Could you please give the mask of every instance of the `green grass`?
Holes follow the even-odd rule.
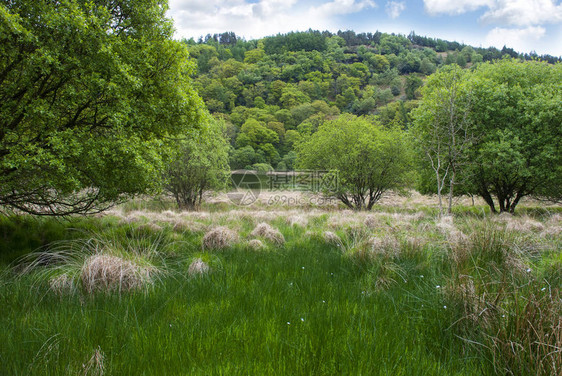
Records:
[[[414,220],[410,230],[396,227],[393,231],[402,246],[399,255],[364,259],[359,251],[364,245],[363,235],[387,233],[383,228],[354,232],[353,226],[334,229],[342,238],[347,251],[325,244],[320,236],[310,236],[307,231],[317,234],[328,228],[329,212],[312,217],[307,227],[290,226],[281,218],[269,222],[283,233],[287,242],[282,248],[269,244],[263,251],[250,251],[244,243],[256,223],[250,218],[211,217],[200,221],[211,227],[216,224],[226,224],[240,232],[242,241],[231,249],[219,252],[202,252],[201,247],[202,232],[175,233],[163,222],[161,234],[135,230],[140,224],[124,224],[116,218],[76,218],[62,223],[49,219],[36,220],[25,217],[3,218],[0,289],[0,375],[73,375],[86,373],[89,361],[98,347],[103,354],[105,374],[178,375],[468,375],[494,374],[490,355],[459,338],[470,334],[473,328],[457,329],[455,322],[463,315],[462,304],[448,298],[443,289],[455,276],[445,239],[436,229],[418,230],[419,226],[433,222],[433,218]],[[168,268],[166,275],[146,292],[87,294],[81,291],[58,296],[34,273],[18,277],[9,264],[18,256],[58,240],[91,237],[105,237],[123,242],[163,238],[168,245],[160,251]],[[459,270],[477,275],[495,262],[502,263],[502,257],[490,252],[510,244],[527,244],[521,239],[485,231],[488,223],[468,214],[457,225],[466,232],[479,231],[470,254],[477,258],[458,266]],[[560,277],[560,239],[556,236],[539,255],[527,255],[534,260],[533,275],[538,279],[544,275],[553,281]],[[201,277],[187,277],[189,261],[200,256],[211,264],[213,271]],[[424,236],[430,241],[418,247],[407,247],[404,238],[411,233]],[[383,275],[393,281],[382,289],[377,283]],[[535,241],[540,235],[529,234]]]

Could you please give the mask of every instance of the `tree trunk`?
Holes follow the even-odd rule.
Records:
[[[442,186],[440,178],[440,175],[438,171],[436,171],[437,189],[438,198],[439,202],[439,217],[442,217],[443,215],[442,193]]]
[[[515,208],[518,204],[521,198],[523,198],[525,195],[518,192],[514,200],[511,204],[509,208],[509,212],[512,214],[514,213],[515,209]]]
[[[454,168],[451,173],[450,180],[450,188],[448,198],[448,213],[449,215],[452,214],[453,193],[454,187],[455,173]]]
[[[480,195],[489,206],[492,213],[497,213],[493,199],[490,194],[487,190],[483,189],[482,191],[481,189]]]

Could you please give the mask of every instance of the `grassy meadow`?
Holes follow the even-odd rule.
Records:
[[[439,218],[433,206],[379,205],[370,213],[318,207],[257,206],[238,208],[223,202],[207,203],[199,212],[176,212],[165,202],[135,201],[94,217],[73,217],[66,220],[13,215],[0,218],[0,374],[5,375],[341,375],[554,375],[562,373],[562,210],[523,205],[516,215],[490,216],[482,206],[457,206],[453,216]]]

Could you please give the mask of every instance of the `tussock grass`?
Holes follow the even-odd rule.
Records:
[[[152,265],[143,265],[137,261],[128,260],[118,256],[100,253],[88,257],[85,261],[80,272],[80,278],[82,287],[89,293],[93,293],[98,291],[105,292],[117,291],[121,292],[135,290],[139,290],[145,288],[153,282],[153,277],[157,270]]]
[[[265,248],[265,246],[263,242],[258,239],[251,239],[248,243],[248,247],[253,250],[261,250]]]
[[[99,346],[94,352],[88,362],[83,365],[83,371],[80,375],[87,376],[103,376],[105,373],[105,364],[104,366],[105,359],[105,355]]]
[[[232,247],[239,239],[238,233],[225,226],[219,226],[206,233],[202,239],[202,243],[203,249],[208,249],[223,250]]]
[[[208,264],[204,262],[201,258],[197,258],[191,262],[188,269],[188,275],[193,277],[194,276],[198,276],[206,274],[210,271],[210,268]]]
[[[282,233],[278,230],[274,228],[270,225],[264,222],[257,225],[251,233],[250,235],[254,237],[260,237],[275,244],[279,246],[285,244],[285,239]]]
[[[340,237],[335,233],[331,231],[324,231],[322,235],[324,241],[328,244],[334,246],[339,247],[343,250],[343,243]]]
[[[45,251],[34,252],[22,258],[15,263],[20,276],[31,275],[36,286],[48,284],[51,291],[59,295],[67,295],[79,290],[89,294],[97,292],[116,292],[120,293],[135,290],[147,290],[164,271],[165,265],[162,261],[161,254],[168,245],[161,236],[155,239],[143,237],[136,232],[136,238],[131,238],[124,243],[118,239],[97,234],[88,239],[56,242]]]

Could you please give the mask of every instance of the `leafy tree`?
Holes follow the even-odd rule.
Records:
[[[253,164],[257,163],[258,157],[254,149],[250,146],[246,146],[238,149],[231,148],[229,160],[230,160],[230,167],[233,169],[250,169]]]
[[[560,197],[560,183],[562,179],[562,130],[561,126],[562,112],[562,64],[552,65],[535,61],[525,62],[509,59],[504,59],[498,62],[481,64],[474,72],[475,90],[475,101],[471,114],[475,127],[476,143],[469,151],[468,158],[472,161],[469,172],[470,182],[468,189],[484,198],[492,212],[497,212],[494,198],[496,197],[500,212],[513,212],[522,198],[531,195],[547,196],[551,198]]]
[[[420,65],[420,72],[426,75],[428,75],[433,74],[436,70],[436,66],[427,58],[423,58]]]
[[[370,113],[376,109],[377,105],[376,100],[372,97],[367,97],[367,98],[360,100],[356,101],[353,106],[353,112],[357,115],[365,115]]]
[[[310,137],[297,145],[297,163],[300,168],[323,170],[330,170],[338,175],[339,184],[335,190],[327,193],[332,194],[343,202],[347,206],[356,210],[370,210],[386,190],[404,187],[407,181],[409,166],[411,159],[405,133],[395,128],[387,129],[374,122],[372,118],[358,117],[351,115],[342,115],[338,118],[325,123]]]
[[[181,141],[176,149],[172,160],[167,167],[166,172],[167,183],[165,189],[173,195],[180,209],[192,210],[198,207],[201,203],[203,195],[207,190],[219,190],[225,188],[229,176],[228,155],[228,143],[224,135],[224,126],[211,118],[193,135],[188,139]]]
[[[391,92],[393,96],[397,96],[401,93],[402,85],[402,81],[400,78],[396,77],[391,83],[390,86]]]
[[[365,54],[364,58],[367,62],[372,68],[375,72],[380,73],[385,71],[390,68],[390,63],[388,60],[385,56],[371,53],[366,53],[368,54]]]
[[[449,187],[448,213],[452,213],[452,201],[457,175],[466,157],[466,152],[472,141],[472,131],[470,114],[473,97],[473,93],[468,71],[461,69],[457,64],[445,67],[435,74],[429,77],[423,89],[423,100],[420,106],[414,110],[415,123],[412,131],[418,146],[429,162],[435,179],[439,201],[439,210],[441,215],[443,214],[442,193],[445,186]]]
[[[125,196],[154,191],[160,188],[162,172],[174,138],[181,136],[200,122],[203,104],[192,88],[189,76],[195,71],[189,61],[186,44],[172,40],[173,28],[171,22],[165,18],[166,4],[155,0],[125,1],[83,1],[77,0],[43,1],[20,0],[3,2],[0,9],[0,204],[34,214],[55,215],[92,212],[103,209]]]
[[[423,84],[423,82],[421,78],[415,75],[410,75],[406,77],[405,88],[406,98],[411,100],[416,98],[417,96],[417,91]]]
[[[309,103],[311,99],[306,94],[291,85],[287,85],[283,89],[281,97],[279,101],[282,106],[288,109],[296,106],[300,104]]]
[[[295,166],[295,162],[297,157],[297,155],[295,151],[290,151],[282,158],[282,162],[279,164],[283,163],[283,164],[285,168],[284,170],[290,170],[288,171],[294,170]],[[281,168],[278,169],[281,170]]]
[[[243,147],[248,145],[254,148],[258,148],[262,145],[266,144],[277,143],[279,142],[279,138],[278,134],[274,131],[268,128],[255,119],[248,119],[243,125],[240,132],[238,136],[237,143],[239,147]]]
[[[246,51],[244,61],[244,63],[250,64],[254,64],[262,60],[265,56],[266,55],[264,49],[263,44],[264,43],[260,42],[258,44],[258,48],[252,50]]]

